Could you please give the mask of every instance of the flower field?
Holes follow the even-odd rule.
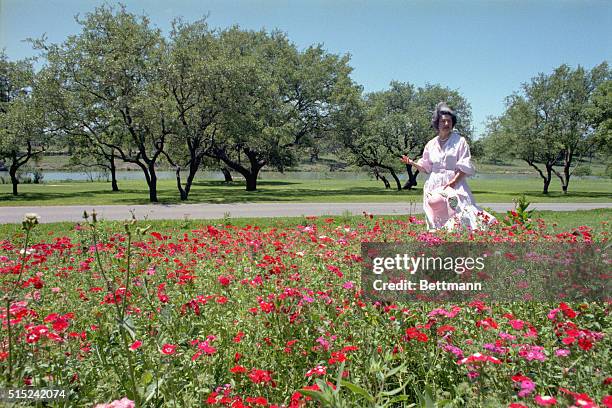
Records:
[[[205,225],[187,230],[170,229],[154,230],[130,221],[121,232],[91,219],[64,234],[34,235],[36,220],[24,221],[24,232],[0,243],[0,272],[3,294],[0,316],[3,329],[0,347],[1,387],[65,388],[68,399],[49,403],[56,406],[92,406],[116,401],[114,406],[221,407],[248,407],[491,406],[530,407],[543,406],[612,407],[610,303],[495,303],[478,301],[460,304],[367,302],[360,291],[361,242],[455,241],[604,242],[609,239],[610,226],[585,227],[554,233],[541,219],[528,230],[519,224],[497,226],[490,231],[471,234],[427,233],[422,222],[412,217],[402,220],[366,216],[346,224],[342,219],[314,218],[277,226]]]

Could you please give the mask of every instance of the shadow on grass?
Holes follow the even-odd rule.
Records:
[[[385,189],[382,185],[362,186],[339,182],[337,187],[326,179],[324,187],[318,188],[315,181],[310,180],[306,183],[284,180],[262,180],[258,182],[258,191],[246,192],[244,180],[230,183],[215,181],[196,181],[187,201],[181,201],[175,186],[169,183],[161,184],[158,189],[159,204],[169,204],[214,203],[218,204],[245,203],[329,201],[338,202],[364,201],[370,199],[377,202],[379,198],[393,197],[397,200],[415,200],[420,202],[422,195],[422,188],[399,191],[392,189]],[[144,183],[134,188],[123,188],[120,183],[120,192],[114,192],[104,186],[99,189],[83,185],[72,185],[56,189],[45,188],[41,185],[41,191],[26,191],[15,197],[9,192],[0,194],[0,201],[6,204],[21,205],[25,204],[38,205],[108,205],[118,204],[127,205],[143,205],[150,204],[148,190]],[[529,190],[522,192],[506,190],[502,192],[487,188],[472,191],[477,195],[477,201],[484,201],[488,195],[507,197],[508,202],[522,194],[526,195],[529,200],[536,199],[540,202],[545,202],[549,199],[595,199],[605,199],[612,200],[612,193],[604,191],[589,192],[583,191],[569,191],[567,195],[559,191],[552,191],[548,194],[542,194],[541,190]]]
[[[257,191],[246,192],[243,185],[232,187],[214,187],[209,190],[201,189],[192,190],[187,201],[181,201],[176,191],[171,192],[166,190],[158,194],[160,204],[199,203],[212,203],[219,204],[244,203],[289,202],[322,201],[333,197],[333,201],[344,201],[350,202],[352,198],[367,196],[376,197],[382,195],[404,197],[421,197],[422,192],[418,190],[406,191],[386,190],[374,187],[358,187],[331,189],[298,188],[284,189],[267,189],[261,184]],[[118,204],[149,204],[147,197],[141,199],[129,197],[118,198],[112,201]]]
[[[501,192],[485,190],[472,190],[472,194],[480,195],[493,194],[497,196],[502,195],[506,195],[510,198],[515,198],[524,194],[529,199],[530,197],[537,198],[562,198],[560,199],[569,198],[607,198],[612,200],[612,193],[599,191],[597,192],[575,191],[569,191],[566,195],[561,191],[552,191],[547,194],[543,194],[542,191],[529,190],[525,191],[509,191]]]
[[[0,194],[0,201],[15,202],[46,201],[63,199],[84,198],[93,198],[103,196],[118,196],[122,194],[139,194],[146,193],[148,194],[146,190],[134,189],[123,189],[117,192],[114,192],[110,190],[92,190],[60,191],[56,191],[34,192],[30,191],[17,193],[19,195],[14,196],[10,193]]]

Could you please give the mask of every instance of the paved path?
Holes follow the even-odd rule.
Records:
[[[339,215],[348,213],[359,215],[365,212],[378,215],[401,215],[422,213],[421,205],[406,203],[243,203],[239,204],[184,204],[166,205],[162,204],[148,205],[97,205],[22,207],[0,207],[0,224],[7,223],[20,223],[25,213],[37,213],[41,218],[41,222],[45,223],[65,221],[81,222],[84,209],[89,212],[94,208],[101,219],[112,220],[123,220],[131,218],[131,211],[139,219],[218,219],[228,216],[233,218],[252,217],[288,217],[326,215]],[[612,203],[536,203],[529,207],[539,210],[565,211],[586,210],[601,208],[612,208]],[[496,212],[504,212],[514,207],[513,203],[481,203],[481,207],[487,207]]]

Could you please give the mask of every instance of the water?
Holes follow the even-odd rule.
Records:
[[[344,180],[369,180],[374,178],[371,174],[363,172],[287,172],[283,173],[272,171],[261,171],[258,180],[277,180],[282,179],[315,180],[337,179]],[[66,181],[105,181],[110,180],[110,175],[102,172],[95,172],[43,171],[43,183]],[[494,180],[514,179],[522,180],[539,178],[538,174],[506,174],[478,173],[471,179]],[[143,172],[138,170],[130,171],[117,171],[117,180],[145,180]],[[196,179],[203,180],[224,180],[223,174],[219,171],[201,171],[196,174]],[[175,171],[157,171],[158,179],[163,180],[175,179]],[[10,178],[7,171],[0,171],[0,178],[4,178],[4,183],[10,183]],[[603,178],[596,176],[590,176],[580,177],[574,176],[573,179],[579,179],[594,180]],[[232,172],[233,179],[239,180],[243,178],[238,173]],[[406,180],[406,174],[405,173],[398,175],[402,182]],[[186,179],[188,173],[181,173],[182,182]],[[389,174],[385,174],[389,181],[393,182],[392,178]]]
[[[339,179],[353,180],[373,178],[368,173],[334,172],[287,172],[283,173],[271,171],[262,171],[259,175],[259,180],[297,179],[302,180]],[[49,171],[43,171],[43,183],[49,182],[72,181],[110,181],[110,174],[99,172],[89,172]],[[118,180],[145,180],[144,173],[138,170],[131,171],[117,171],[116,176]],[[196,174],[196,179],[213,180],[224,180],[223,174],[219,171],[201,171]],[[174,171],[156,171],[157,177],[161,180],[174,180],[176,176]],[[0,171],[0,177],[4,178],[5,182],[10,182],[10,178],[8,172]],[[233,172],[232,177],[237,180],[243,178],[240,174]],[[187,172],[181,174],[182,182],[187,178]]]

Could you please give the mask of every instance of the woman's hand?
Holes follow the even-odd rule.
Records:
[[[403,155],[401,159],[402,162],[409,165],[414,165],[414,163],[408,156],[404,155]]]
[[[443,189],[445,189],[449,187],[452,188],[454,188],[456,184],[464,175],[464,173],[460,171],[457,171],[453,177],[449,182],[444,185]]]

